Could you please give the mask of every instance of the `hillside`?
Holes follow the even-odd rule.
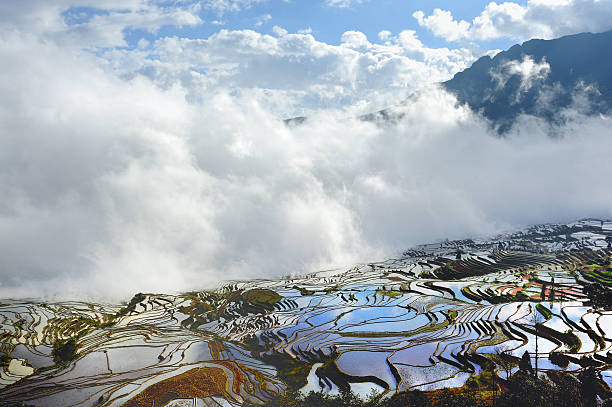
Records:
[[[553,123],[563,123],[563,117],[560,113],[561,109],[573,106],[587,114],[596,114],[608,112],[612,105],[612,31],[597,34],[585,33],[549,40],[531,40],[499,53],[493,58],[485,56],[476,61],[470,68],[456,74],[453,79],[443,83],[444,87],[455,94],[461,103],[467,103],[474,111],[481,112],[500,133],[507,131],[521,113],[539,117]]]

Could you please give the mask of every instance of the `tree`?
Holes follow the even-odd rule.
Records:
[[[547,373],[555,385],[555,390],[552,395],[553,406],[558,407],[584,407],[584,405],[580,389],[580,382],[572,375],[565,372],[555,371]]]
[[[548,407],[552,405],[553,395],[555,390],[552,384],[549,380],[536,377],[529,373],[522,370],[512,376],[507,382],[508,390],[501,395],[498,401],[498,406],[505,407]]]
[[[59,340],[55,342],[52,351],[52,355],[56,363],[73,361],[77,355],[78,345],[75,338],[71,338],[67,340]]]
[[[540,319],[541,315],[538,310],[539,304],[535,307],[531,307],[532,313],[532,319],[535,336],[535,350],[534,354],[535,360],[535,369],[534,373],[537,378],[538,375],[539,345],[538,347],[539,341],[538,342],[539,337],[538,328],[540,324]]]
[[[425,393],[417,390],[405,392],[394,394],[390,399],[388,399],[384,405],[386,407],[430,407],[431,403],[427,397]]]
[[[454,393],[447,389],[444,389],[434,397],[433,400],[433,405],[436,407],[476,407],[485,406],[481,402],[476,399],[472,394],[462,393]]]
[[[522,372],[529,373],[533,374],[533,368],[531,363],[531,359],[529,355],[528,351],[525,351],[519,363],[519,370]]]
[[[607,385],[603,380],[599,371],[592,367],[589,367],[582,372],[578,377],[580,384],[580,392],[584,401],[584,405],[587,407],[593,407],[597,405],[597,398],[598,396],[604,400],[608,398],[612,397],[612,393]]]
[[[607,307],[612,306],[612,292],[609,288],[605,287],[599,282],[596,282],[592,284],[585,284],[583,289],[584,293],[588,296],[592,303],[595,308],[600,307]]]
[[[505,378],[508,379],[511,375],[513,368],[517,366],[517,358],[513,356],[510,346],[506,343],[501,343],[495,347],[495,354],[493,358],[496,363],[501,367],[505,374]]]

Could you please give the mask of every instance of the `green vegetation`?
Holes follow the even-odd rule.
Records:
[[[60,363],[67,362],[71,361],[75,359],[77,355],[78,345],[75,338],[71,338],[67,340],[58,340],[54,343],[52,351],[52,355],[56,363]]]
[[[78,321],[87,326],[94,328],[100,329],[107,328],[112,326],[116,323],[115,319],[117,318],[113,315],[105,315],[107,322],[101,322],[92,318],[82,316],[78,318]]]
[[[324,289],[323,291],[328,294],[332,293],[337,292],[340,290],[340,287],[336,285],[336,286],[329,287]]]
[[[583,275],[588,279],[592,281],[599,282],[606,285],[612,285],[612,271],[609,269],[600,269],[598,270],[589,270],[583,271]]]
[[[464,286],[466,287],[461,288],[461,291],[464,296],[471,300],[476,302],[480,302],[482,300],[481,296],[480,296],[472,291],[469,286]]]
[[[281,301],[283,297],[274,291],[267,289],[252,289],[247,291],[241,290],[228,290],[221,293],[217,292],[210,292],[192,293],[187,296],[191,301],[190,306],[183,306],[179,307],[179,311],[189,316],[181,322],[181,325],[192,330],[198,330],[201,325],[208,323],[212,321],[217,321],[221,318],[228,320],[236,319],[237,315],[244,316],[251,314],[264,314],[274,310],[274,305]]]
[[[302,287],[294,286],[292,288],[300,291],[300,294],[303,296],[309,296],[314,295],[315,292]]]
[[[537,328],[537,333],[541,336],[545,338],[553,338],[564,343],[570,350],[571,352],[575,353],[579,351],[581,347],[581,342],[579,338],[575,335],[571,329],[564,332],[560,332],[544,325],[538,323]]]
[[[596,283],[585,285],[583,291],[589,298],[595,307],[608,307],[612,306],[612,289],[611,289],[600,282],[596,282]]]
[[[473,389],[475,392],[482,391],[497,390],[499,381],[496,377],[496,374],[493,370],[493,364],[487,366],[487,369],[483,370],[481,374],[471,376],[466,382],[465,387]]]
[[[139,293],[134,296],[126,306],[119,311],[117,312],[116,316],[119,317],[127,315],[131,312],[136,310],[135,309],[136,305],[141,302],[146,298],[144,294],[143,293]]]
[[[551,352],[549,356],[549,360],[554,364],[562,368],[566,368],[569,366],[570,360],[566,355],[560,352]]]
[[[282,300],[282,296],[275,292],[271,290],[265,289],[253,289],[242,293],[242,298],[249,303],[257,305],[261,305],[272,306]]]
[[[542,315],[547,319],[545,320],[549,320],[551,319],[553,315],[552,311],[542,304],[537,304],[536,306],[536,310]]]
[[[303,395],[296,391],[279,396],[265,405],[271,407],[335,407],[378,407],[383,405],[378,402],[378,395],[372,395],[366,402],[353,393],[349,392],[343,392],[338,395],[331,395],[320,392],[311,392],[307,395]],[[242,406],[254,407],[258,405],[247,402]]]
[[[568,330],[564,332],[561,338],[563,342],[567,345],[570,351],[571,352],[575,353],[579,352],[580,349],[582,345],[580,340],[578,336],[574,334],[572,330],[568,328]]]
[[[457,272],[451,264],[447,264],[435,270],[435,274],[437,278],[448,281],[449,280],[453,280],[457,279],[461,277],[460,273]]]
[[[377,290],[376,293],[378,295],[385,296],[390,298],[394,298],[399,297],[403,295],[403,293],[398,291],[382,290]]]

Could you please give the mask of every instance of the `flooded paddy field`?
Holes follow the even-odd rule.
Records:
[[[0,305],[0,399],[36,406],[236,406],[248,400],[259,405],[290,389],[334,391],[349,389],[362,394],[372,389],[388,394],[409,389],[426,390],[462,386],[470,376],[479,374],[487,363],[494,363],[501,378],[509,366],[500,366],[500,354],[514,371],[526,351],[541,371],[555,370],[578,371],[590,365],[598,369],[606,381],[612,382],[612,304],[608,303],[612,287],[611,242],[612,223],[590,220],[564,225],[545,225],[490,240],[449,241],[412,248],[396,259],[279,280],[227,283],[215,291],[186,293],[181,295],[137,294],[128,304],[118,305],[73,302],[53,303],[2,299]]]

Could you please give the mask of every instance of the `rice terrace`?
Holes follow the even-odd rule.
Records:
[[[79,302],[52,303],[3,300],[0,306],[1,400],[35,406],[234,406],[266,403],[286,393],[320,391],[331,394],[349,391],[365,397],[374,390],[380,399],[413,390],[430,392],[445,388],[473,387],[489,403],[501,384],[524,365],[541,373],[594,371],[609,386],[612,382],[612,312],[611,305],[612,267],[611,263],[612,221],[586,220],[568,224],[543,225],[489,240],[448,241],[416,247],[405,252],[401,258],[282,279],[227,283],[216,290],[172,295],[139,292],[128,304],[116,305]]]

